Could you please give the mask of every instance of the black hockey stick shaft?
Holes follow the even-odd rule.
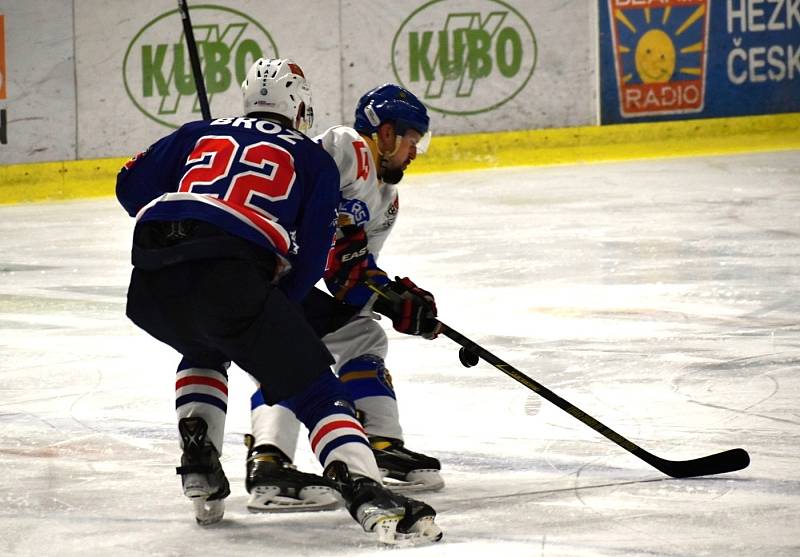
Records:
[[[447,325],[440,322],[440,332],[502,372],[552,403],[626,450],[665,474],[675,478],[681,478],[719,474],[739,470],[747,467],[750,461],[749,454],[742,448],[733,449],[695,459],[680,461],[667,460],[654,455],[605,425],[530,377],[499,358],[481,346]]]
[[[203,119],[207,120],[211,119],[211,114],[206,89],[202,72],[198,50],[194,35],[190,17],[188,5],[186,0],[178,0],[178,6],[181,17],[194,80]]]

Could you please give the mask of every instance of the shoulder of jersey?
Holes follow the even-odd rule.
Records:
[[[342,125],[338,125],[329,128],[320,134],[313,137],[314,140],[319,143],[324,142],[332,142],[361,140],[360,134],[354,129],[350,127]]]

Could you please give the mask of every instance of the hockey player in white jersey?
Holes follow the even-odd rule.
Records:
[[[385,84],[364,94],[356,107],[354,127],[334,126],[315,138],[334,159],[340,172],[342,200],[340,204],[336,241],[324,279],[333,297],[315,288],[304,302],[306,316],[336,360],[334,368],[352,396],[386,485],[398,491],[438,490],[444,487],[438,459],[405,449],[396,396],[385,363],[389,342],[375,312],[390,318],[396,331],[431,339],[438,335],[434,297],[407,278],[391,280],[377,264],[379,252],[395,223],[399,206],[396,186],[408,166],[430,141],[428,110],[412,93],[397,85]],[[265,406],[259,390],[252,397],[252,436],[247,436],[248,453],[246,487],[250,494],[249,509],[255,512],[320,510],[338,507],[338,499],[323,477],[300,472],[292,465],[300,424],[286,405]],[[403,301],[394,305],[376,293],[375,289],[392,289]],[[309,432],[313,450],[318,451],[317,442],[325,432]]]

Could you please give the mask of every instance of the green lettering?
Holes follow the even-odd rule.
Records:
[[[183,43],[173,44],[173,67],[174,69],[173,76],[177,91],[181,95],[192,95],[196,93],[196,88],[195,86],[190,63],[184,59],[185,53]]]
[[[449,45],[449,35],[447,31],[438,31],[439,45],[438,55],[440,71],[445,79],[458,79],[463,73],[464,69],[465,37],[466,29],[458,29],[453,34],[453,51],[451,56]]]
[[[231,57],[230,49],[223,43],[205,41],[201,43],[203,56],[205,82],[207,91],[209,95],[225,91],[230,87],[232,76],[230,71],[227,67]]]
[[[509,78],[517,74],[520,69],[522,61],[522,39],[516,31],[508,26],[499,32],[496,45],[496,59],[499,71],[504,77]]]
[[[422,69],[425,81],[433,81],[434,77],[434,72],[433,67],[428,57],[433,31],[426,31],[422,33],[422,40],[420,43],[419,33],[415,31],[409,33],[409,51],[410,81],[415,82],[420,80],[420,69]]]
[[[164,44],[157,44],[154,56],[152,45],[143,45],[141,49],[142,65],[142,86],[143,96],[147,98],[153,96],[153,85],[155,84],[158,96],[163,97],[167,96],[168,92],[168,83],[163,73],[164,60],[167,52],[168,45]]]
[[[248,69],[255,61],[263,56],[262,50],[257,42],[251,39],[245,39],[238,45],[235,55],[235,67],[236,83],[241,83],[245,80]]]
[[[486,77],[490,74],[492,67],[492,63],[489,51],[491,44],[491,36],[487,31],[480,29],[471,29],[466,32],[467,41],[468,63],[468,67],[469,77],[473,80]]]

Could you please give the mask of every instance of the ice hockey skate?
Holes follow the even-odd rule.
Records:
[[[179,433],[183,442],[183,452],[180,466],[176,468],[177,474],[181,475],[184,495],[193,501],[196,520],[200,525],[209,525],[220,521],[224,514],[224,500],[230,493],[229,483],[222,468],[217,449],[207,440],[207,423],[201,417],[182,418],[178,425]]]
[[[427,504],[390,491],[377,482],[367,477],[352,477],[346,464],[340,461],[334,461],[325,468],[324,476],[335,483],[344,497],[347,510],[366,532],[375,534],[379,542],[388,545],[413,545],[421,543],[439,542],[443,535],[442,531],[435,523],[436,511]]]
[[[255,441],[252,435],[245,435],[245,444],[248,448],[246,483],[246,489],[250,495],[247,505],[249,511],[256,513],[302,512],[332,510],[340,507],[343,501],[334,483],[327,479],[317,475],[298,471],[281,451],[269,445],[254,446]]]
[[[405,449],[403,441],[399,440],[379,437],[370,437],[371,446],[386,487],[400,493],[411,492],[434,491],[442,489],[444,485],[444,481],[440,474],[441,466],[439,459]]]

